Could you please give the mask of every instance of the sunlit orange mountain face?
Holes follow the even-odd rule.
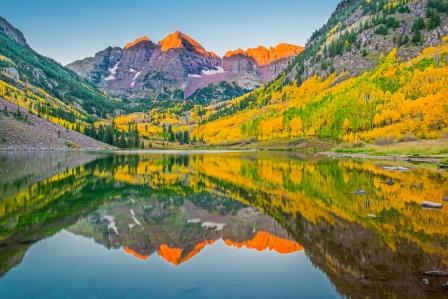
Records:
[[[267,48],[263,46],[259,46],[255,48],[251,48],[246,50],[238,49],[233,51],[229,51],[225,53],[224,58],[229,58],[240,55],[253,59],[258,66],[263,66],[283,59],[287,59],[296,55],[303,51],[303,47],[298,46],[284,43],[283,43],[273,47]]]

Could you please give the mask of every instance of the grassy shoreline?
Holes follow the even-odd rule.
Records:
[[[343,143],[337,144],[331,141],[314,138],[303,139],[272,141],[261,141],[237,144],[224,144],[220,145],[190,144],[181,145],[175,144],[166,144],[144,149],[103,149],[99,150],[89,149],[75,149],[77,148],[64,149],[68,151],[123,152],[167,151],[273,151],[298,152],[308,154],[317,154],[323,156],[361,158],[367,158],[389,160],[398,160],[448,164],[448,139],[428,140],[424,140],[396,143],[385,145],[363,144],[347,144]],[[25,151],[54,151],[58,149],[38,149],[30,148]],[[12,148],[5,149],[0,148],[0,151],[24,151],[22,148],[15,150]]]
[[[448,139],[438,139],[436,140],[422,140],[405,142],[383,145],[365,144],[361,144],[361,146],[345,144],[340,144],[329,151],[321,153],[322,154],[330,156],[344,156],[354,158],[364,158],[390,160],[398,160],[414,162],[432,163],[436,163],[443,167],[444,165],[448,165]]]
[[[385,145],[379,145],[369,144],[356,147],[357,146],[349,146],[341,144],[331,150],[338,153],[360,154],[379,155],[396,155],[419,156],[433,156],[448,157],[448,139],[439,139],[437,140],[423,140],[406,142],[396,143]]]

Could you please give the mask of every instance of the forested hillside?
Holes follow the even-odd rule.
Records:
[[[447,134],[448,122],[448,97],[447,80],[448,70],[447,23],[448,1],[442,0],[418,1],[368,1],[353,0],[342,2],[327,24],[313,34],[304,52],[299,55],[280,78],[264,87],[234,100],[219,110],[209,112],[209,116],[190,135],[211,144],[231,144],[250,141],[293,139],[312,136],[340,141],[372,141],[383,138],[399,139],[438,138]]]
[[[342,141],[366,140],[371,141],[382,137],[391,136],[398,139],[410,136],[421,138],[436,138],[447,132],[448,122],[448,45],[445,41],[443,45],[426,49],[417,57],[407,62],[398,62],[396,50],[391,51],[376,68],[357,77],[337,83],[338,76],[333,75],[324,79],[313,76],[299,86],[295,85],[281,86],[281,79],[267,88],[236,100],[225,110],[232,111],[232,107],[238,107],[251,100],[250,107],[225,117],[203,124],[194,130],[194,134],[197,138],[213,144],[260,140],[273,140],[314,136]]]
[[[51,59],[42,56],[33,51],[29,46],[21,44],[12,39],[8,36],[0,33],[0,67],[2,70],[0,79],[10,84],[20,88],[22,82],[30,84],[35,87],[41,89],[51,96],[59,99],[64,103],[73,105],[75,104],[86,113],[100,117],[112,113],[119,103],[113,103],[113,99],[109,97],[78,77],[75,73],[65,68]]]

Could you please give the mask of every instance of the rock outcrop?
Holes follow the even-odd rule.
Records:
[[[9,37],[19,43],[23,45],[28,46],[25,38],[23,34],[23,33],[13,26],[5,19],[1,17],[0,18],[0,31],[4,33]]]
[[[392,49],[397,48],[397,54],[398,58],[405,61],[416,56],[425,48],[440,44],[442,37],[448,35],[448,9],[446,5],[438,1],[416,0],[410,1],[404,0],[388,1],[345,0],[340,2],[338,6],[326,24],[316,31],[310,38],[302,55],[294,60],[286,73],[287,81],[295,81],[302,82],[315,75],[325,78],[333,73],[342,74],[346,77],[353,77],[375,67]]]

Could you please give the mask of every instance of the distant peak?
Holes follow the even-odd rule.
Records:
[[[145,42],[150,42],[150,40],[148,36],[143,36],[139,38],[138,38],[131,42],[127,43],[124,47],[125,51],[126,50],[135,46],[140,43]]]
[[[182,48],[186,47],[188,45],[199,48],[203,48],[202,47],[199,43],[189,36],[179,31],[176,31],[172,33],[163,38],[159,43],[159,45],[162,51],[167,51],[171,49]]]
[[[281,43],[273,47],[268,48],[263,46],[259,46],[255,48],[250,48],[246,50],[239,49],[231,51],[226,52],[224,56],[225,58],[229,58],[238,55],[242,55],[251,58],[255,61],[257,65],[263,66],[274,62],[280,60],[287,58],[292,57],[302,52],[304,48],[300,46],[285,43]]]
[[[206,51],[196,40],[189,36],[179,31],[175,31],[164,38],[159,42],[159,46],[162,52],[166,52],[172,49],[185,49],[192,50],[204,56],[213,57],[219,57],[212,52]]]

